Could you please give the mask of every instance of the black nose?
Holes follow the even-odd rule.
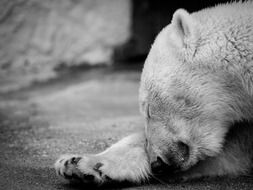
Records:
[[[151,167],[152,173],[157,174],[159,174],[163,172],[164,167],[162,167],[166,165],[165,164],[160,157],[157,157],[157,160],[151,163]]]
[[[174,161],[170,159],[170,162],[168,164],[163,161],[160,157],[157,157],[157,160],[151,163],[151,170],[154,175],[158,175],[165,174],[167,175],[172,174],[176,172],[180,171],[180,166],[174,162]]]

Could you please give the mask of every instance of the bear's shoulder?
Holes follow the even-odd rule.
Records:
[[[246,25],[253,26],[253,1],[248,1],[246,2],[236,2],[223,4],[219,4],[213,7],[208,8],[195,12],[191,14],[196,20],[207,29],[210,28],[217,28],[217,30],[232,28],[234,28],[238,25]]]
[[[237,2],[221,4],[218,4],[215,6],[203,9],[200,10],[193,13],[193,15],[199,18],[217,17],[220,18],[228,17],[245,16],[253,15],[253,1],[248,1],[244,2]]]

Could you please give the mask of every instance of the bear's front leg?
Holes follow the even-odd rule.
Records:
[[[107,183],[113,181],[127,181],[137,183],[144,181],[149,177],[150,171],[150,166],[146,152],[145,147],[145,139],[144,134],[134,134],[124,138],[101,153],[93,155],[84,155],[80,156],[74,155],[66,155],[61,157],[57,160],[55,164],[55,168],[57,173],[58,174],[66,179],[72,180],[73,179],[78,179],[86,183],[101,184]]]

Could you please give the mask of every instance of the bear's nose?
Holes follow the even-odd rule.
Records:
[[[151,167],[152,173],[157,174],[159,174],[163,172],[163,166],[165,166],[165,164],[160,157],[157,157],[156,161],[155,161],[151,163]]]
[[[152,162],[151,165],[151,170],[154,175],[160,175],[166,173],[166,175],[168,174],[172,174],[176,172],[180,171],[180,167],[175,163],[171,160],[172,161],[168,164],[163,161],[160,157],[157,157],[156,161]]]

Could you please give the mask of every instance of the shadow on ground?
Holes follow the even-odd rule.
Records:
[[[31,189],[35,190],[44,189],[51,190],[62,189],[67,190],[90,189],[95,188],[77,184],[70,184],[66,181],[58,178],[55,173],[52,165],[59,155],[67,153],[79,154],[88,153],[96,153],[105,149],[113,143],[127,135],[143,129],[143,121],[139,114],[138,101],[138,90],[140,75],[140,71],[133,69],[134,70],[96,68],[96,70],[90,70],[86,72],[76,72],[70,74],[66,73],[59,79],[52,80],[45,83],[38,83],[25,89],[10,93],[0,94],[0,153],[0,189],[9,189],[13,190],[24,189]],[[204,189],[253,189],[253,179],[249,176],[236,179],[223,178],[206,181],[202,180],[187,183],[173,184],[169,184],[159,181],[140,186],[132,186],[128,184],[124,184],[105,187],[100,187],[100,189],[171,189],[177,190]]]

